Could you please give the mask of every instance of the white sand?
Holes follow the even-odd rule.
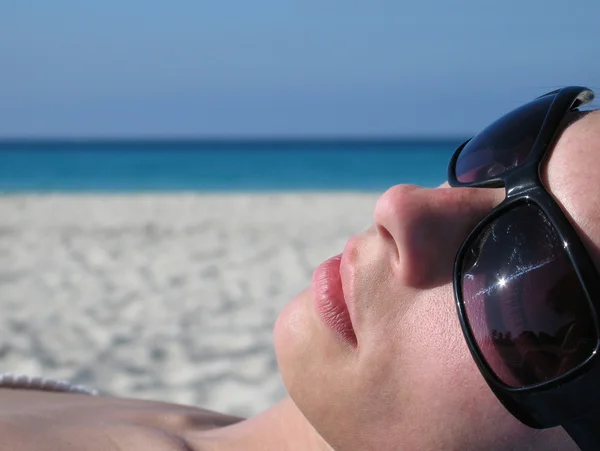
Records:
[[[341,251],[348,237],[370,225],[377,194],[344,194],[220,195],[21,195],[0,197],[0,370],[67,379],[115,395],[157,399],[192,404],[232,414],[249,415],[262,411],[284,395],[272,344],[272,327],[279,311],[291,298],[308,285],[314,268],[325,259]]]

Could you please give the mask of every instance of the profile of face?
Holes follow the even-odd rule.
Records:
[[[336,289],[319,280],[289,303],[280,315],[275,328],[275,347],[284,383],[295,404],[320,435],[337,451],[351,450],[528,449],[571,449],[572,443],[562,428],[540,431],[528,428],[511,416],[493,394],[475,365],[463,336],[456,311],[452,281],[454,259],[461,244],[479,220],[504,199],[504,189],[449,188],[446,184],[434,190],[400,185],[391,188],[380,197],[375,206],[372,227],[349,240],[340,259],[334,259],[314,274],[316,279],[339,267],[343,292],[348,311],[336,304]],[[542,171],[543,182],[570,218],[596,264],[600,269],[600,178],[596,176],[600,161],[600,111],[566,118],[562,132]],[[331,300],[323,300],[323,289]]]

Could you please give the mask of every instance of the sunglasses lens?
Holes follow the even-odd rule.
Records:
[[[497,120],[469,141],[461,151],[456,161],[455,172],[456,179],[462,183],[482,182],[494,178],[524,162],[528,156],[539,133],[545,118],[556,95],[552,94],[537,99],[514,110]]]
[[[590,306],[571,261],[565,250],[566,243],[562,243],[544,213],[536,205],[522,204],[501,215],[486,226],[470,244],[462,261],[462,295],[466,318],[482,356],[495,374],[505,384],[512,387],[523,387],[554,379],[564,373],[577,367],[591,356],[596,347],[597,337]]]

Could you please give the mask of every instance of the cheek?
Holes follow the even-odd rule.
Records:
[[[354,439],[366,443],[380,431],[386,431],[379,444],[381,450],[394,449],[394,443],[402,443],[409,449],[477,449],[486,449],[489,444],[522,429],[496,399],[489,389],[471,357],[462,334],[455,309],[450,287],[414,296],[407,305],[395,312],[387,312],[387,320],[381,322],[380,329],[374,331],[367,347],[361,350],[360,360],[355,374],[361,403],[360,436]],[[432,434],[431,425],[444,425]],[[478,436],[475,430],[486,431]]]
[[[364,393],[362,411],[367,414],[361,419],[365,435],[360,437],[366,444],[375,431],[387,430],[387,440],[382,439],[379,450],[396,449],[392,443],[401,443],[408,449],[512,449],[515,443],[525,444],[535,439],[535,431],[518,422],[499,402],[486,383],[473,360],[460,328],[451,284],[438,289],[421,292],[408,300],[399,296],[395,299],[405,304],[394,316],[388,311],[388,320],[382,323],[379,333],[374,334],[359,366],[360,393]],[[443,425],[433,433],[431,425]]]
[[[471,380],[474,371],[477,371],[462,334],[453,300],[451,285],[439,289],[417,292],[400,292],[394,298],[394,308],[390,305],[385,312],[379,312],[379,321],[376,327],[372,327],[361,351],[361,365],[366,375],[365,380],[372,385],[389,386],[388,390],[394,393],[396,408],[400,413],[408,408],[413,409],[415,405],[422,404],[419,399],[435,398],[432,394],[439,393],[438,399],[442,401],[454,390],[465,385],[467,380]],[[476,379],[477,383],[481,383],[479,374]]]

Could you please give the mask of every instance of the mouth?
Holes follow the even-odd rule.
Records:
[[[315,308],[322,321],[335,333],[344,341],[354,347],[358,343],[344,294],[340,270],[342,259],[341,254],[327,260],[318,267],[315,271],[312,278],[312,288]]]

